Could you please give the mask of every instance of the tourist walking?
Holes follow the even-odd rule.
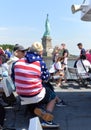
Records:
[[[60,55],[64,58],[63,63],[65,66],[66,67],[67,67],[68,61],[69,52],[67,48],[66,49],[66,45],[67,44],[63,43],[61,45],[59,56]]]
[[[81,55],[86,55],[86,50],[84,48],[82,43],[78,43],[77,45],[80,51],[80,53],[78,59],[79,59]]]
[[[59,55],[63,57],[63,62],[62,63],[64,67],[64,82],[68,81],[67,80],[67,72],[68,60],[69,52],[67,48],[65,43],[62,43],[60,48],[60,52]]]
[[[74,64],[75,69],[77,66],[77,62],[80,58],[81,55],[86,55],[86,50],[84,48],[82,43],[78,43],[77,45],[80,51],[79,57],[77,58]]]

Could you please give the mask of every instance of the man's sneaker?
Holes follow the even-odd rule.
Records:
[[[58,107],[62,106],[66,106],[67,105],[62,99],[61,101],[56,103],[56,106],[60,106]]]
[[[54,117],[51,113],[47,112],[44,110],[40,108],[35,108],[34,111],[35,114],[40,117],[45,121],[52,121]]]
[[[41,123],[41,126],[44,128],[57,128],[61,125],[54,123],[53,121],[45,122],[45,121]]]

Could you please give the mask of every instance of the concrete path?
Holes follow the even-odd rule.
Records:
[[[91,89],[90,85],[89,88],[84,88],[80,87],[76,84],[70,83],[72,84],[64,84],[64,87],[62,88],[55,88],[55,90],[58,96],[62,99],[67,103],[67,106],[63,106],[59,107],[56,106],[53,113],[54,113],[55,118],[54,119],[55,122],[60,124],[60,128],[58,129],[52,129],[55,130],[91,130]],[[29,118],[31,117],[27,114],[26,116],[26,111],[23,110],[25,110],[22,106],[21,110],[14,113],[14,110],[12,114],[12,109],[7,109],[7,116],[9,119],[6,118],[5,124],[8,125],[12,124],[11,125],[17,129],[15,130],[28,130],[29,122]],[[15,116],[12,115],[15,114]],[[46,130],[51,130],[49,129],[48,129]]]

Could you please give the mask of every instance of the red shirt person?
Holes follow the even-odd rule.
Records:
[[[91,48],[90,50],[86,52],[86,58],[91,64]]]

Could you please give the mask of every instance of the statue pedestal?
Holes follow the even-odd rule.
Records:
[[[52,47],[51,38],[50,37],[44,36],[42,39],[42,43],[44,50],[44,51],[43,55],[46,56],[52,56],[51,51],[52,53],[51,49],[52,51]]]

